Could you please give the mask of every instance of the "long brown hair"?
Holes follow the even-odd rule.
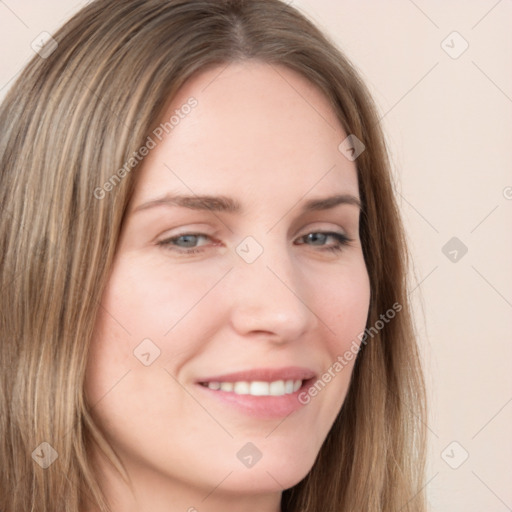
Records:
[[[360,234],[371,286],[371,300],[367,327],[374,326],[382,314],[398,303],[401,311],[369,340],[358,354],[348,395],[309,475],[282,495],[283,512],[353,511],[378,512],[423,512],[425,392],[406,289],[407,258],[403,231],[391,184],[388,155],[375,107],[357,72],[334,44],[297,10],[277,0],[97,0],[90,3],[61,28],[42,52],[32,59],[9,92],[0,109],[0,247],[2,258],[0,281],[1,374],[0,381],[0,508],[1,512],[56,511],[79,512],[87,496],[103,511],[109,510],[88,457],[90,443],[97,442],[121,472],[122,467],[93,420],[82,393],[89,344],[100,301],[113,260],[124,213],[133,190],[137,165],[106,194],[97,193],[144,143],[177,90],[194,72],[240,60],[253,59],[286,66],[300,73],[324,91],[347,134],[354,134],[367,148],[356,160],[363,211],[360,221]],[[58,455],[57,459],[44,470],[36,459]]]

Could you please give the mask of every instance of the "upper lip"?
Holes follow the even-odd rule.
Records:
[[[251,369],[225,374],[202,378],[197,381],[198,383],[219,382],[230,382],[253,381],[272,382],[282,380],[308,380],[316,375],[314,371],[304,367],[291,366],[279,368],[259,368]]]

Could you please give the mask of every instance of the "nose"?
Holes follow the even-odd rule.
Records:
[[[316,328],[318,321],[312,302],[314,290],[309,289],[289,254],[285,250],[277,251],[266,250],[256,261],[249,263],[238,257],[230,277],[230,291],[231,323],[236,332],[244,336],[257,333],[264,335],[275,343],[281,344],[298,339],[306,333]]]

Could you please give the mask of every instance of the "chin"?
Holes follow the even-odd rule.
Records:
[[[225,489],[235,493],[252,494],[257,494],[281,492],[294,486],[300,482],[309,473],[309,468],[301,471],[289,468],[285,473],[275,468],[269,470],[262,469],[258,470],[254,469],[249,472],[240,471],[232,473],[223,486]]]
[[[315,462],[316,454],[284,453],[286,452],[275,453],[269,453],[264,456],[251,467],[245,467],[241,463],[225,481],[225,489],[229,488],[234,492],[262,493],[271,492],[279,492],[294,486],[306,477]]]

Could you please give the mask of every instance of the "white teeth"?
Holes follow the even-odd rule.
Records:
[[[267,396],[270,394],[269,389],[270,387],[268,382],[265,382],[255,381],[250,383],[250,394],[254,396]]]
[[[230,392],[233,391],[234,384],[231,382],[223,382],[220,384],[220,388],[223,392],[224,391]]]
[[[234,389],[233,389],[236,394],[249,394],[250,392],[250,386],[248,382],[236,382],[234,385]]]
[[[242,395],[249,394],[255,396],[282,396],[286,394],[290,394],[296,392],[302,385],[302,380],[280,380],[276,381],[270,382],[259,381],[247,382],[243,381],[237,382],[211,382],[207,383],[207,388],[214,390],[219,390],[227,392],[233,392]]]
[[[270,383],[269,388],[270,394],[273,396],[279,396],[285,394],[285,388],[284,381],[280,380],[281,381],[275,381]]]

